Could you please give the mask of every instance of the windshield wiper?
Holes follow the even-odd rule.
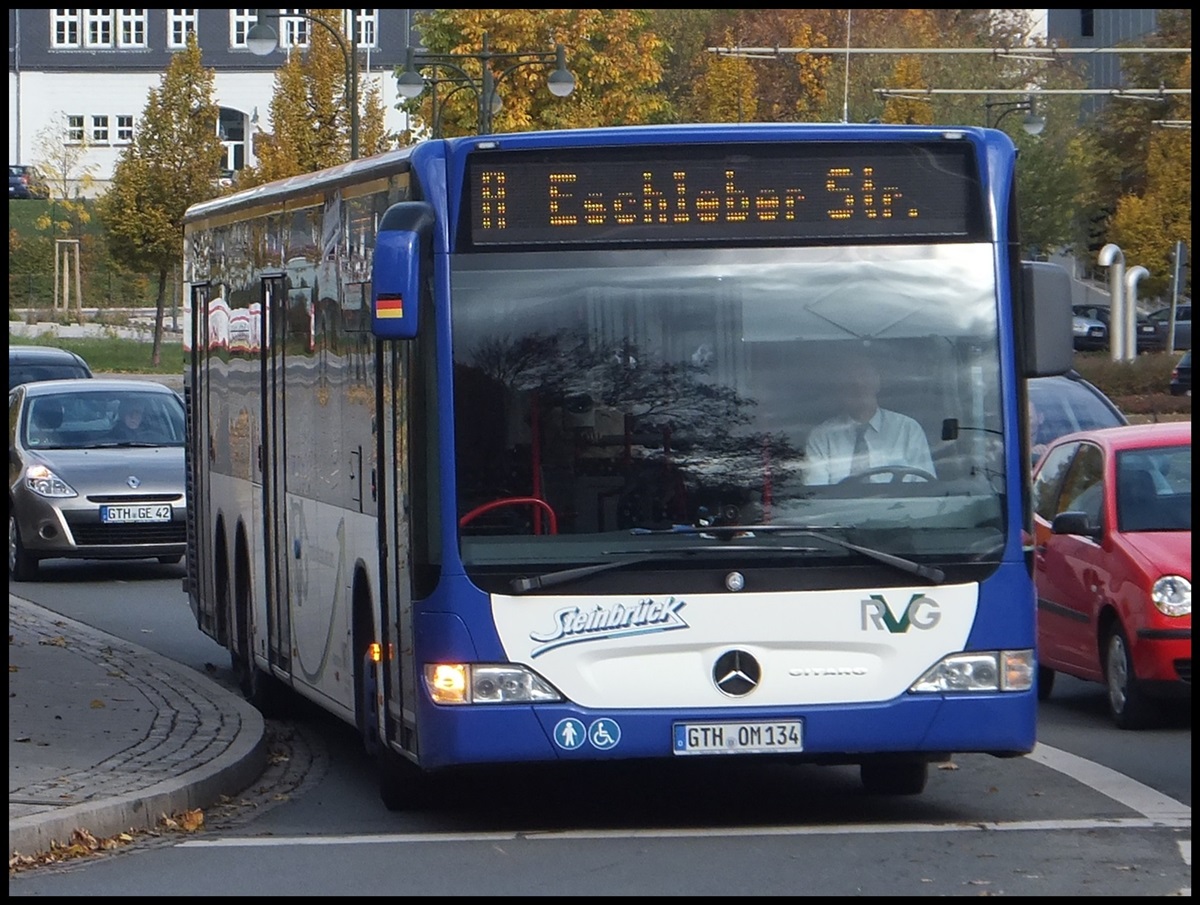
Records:
[[[616,556],[629,556],[634,557],[546,573],[538,576],[510,580],[510,587],[518,594],[564,583],[608,571],[648,562],[678,560],[681,554],[690,556],[700,553],[719,553],[724,554],[733,552],[808,553],[817,552],[820,548],[767,545],[743,545],[733,546],[722,544],[652,552],[635,550],[629,551],[603,551],[601,555]]]
[[[771,533],[810,537],[858,554],[924,579],[934,584],[941,584],[946,578],[943,570],[872,548],[859,545],[804,526],[765,525],[753,526],[680,526],[676,528],[659,530],[634,528],[630,532],[637,535],[662,534],[696,534],[722,536],[727,540],[758,533]],[[815,553],[821,548],[765,545],[735,545],[725,543],[659,552],[637,551],[604,551],[604,555],[630,555],[634,558],[551,572],[528,578],[513,579],[510,584],[514,592],[519,594],[571,581],[615,569],[653,561],[667,561],[678,558],[680,554],[743,552]]]
[[[637,535],[670,534],[700,534],[726,540],[761,533],[811,537],[860,554],[937,584],[943,583],[945,576],[943,570],[920,563],[876,549],[859,545],[825,533],[830,530],[848,530],[843,526],[804,526],[775,524],[771,525],[736,525],[702,526],[681,525],[666,529],[633,528],[630,533]]]

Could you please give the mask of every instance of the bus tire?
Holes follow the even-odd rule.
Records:
[[[1054,670],[1040,664],[1037,669],[1036,685],[1037,687],[1037,700],[1042,701],[1047,700],[1051,695],[1053,688],[1056,674]]]
[[[247,569],[239,567],[235,579],[235,606],[241,642],[238,672],[240,688],[245,698],[266,718],[276,718],[287,715],[288,709],[286,703],[287,689],[278,679],[258,668],[253,656],[252,611],[249,588],[249,577]],[[239,552],[239,566],[243,566],[247,561],[244,553]]]
[[[889,795],[913,795],[920,794],[926,786],[929,772],[929,765],[927,761],[902,758],[881,758],[860,763],[860,775],[863,786],[870,794]]]
[[[380,797],[386,809],[392,812],[401,812],[427,808],[435,803],[437,782],[435,778],[392,750],[382,747],[376,755]]]

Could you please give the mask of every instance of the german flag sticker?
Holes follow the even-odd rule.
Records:
[[[402,296],[398,294],[388,294],[380,293],[377,297],[375,314],[377,318],[403,318],[403,303]]]

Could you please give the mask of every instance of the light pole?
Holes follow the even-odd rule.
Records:
[[[1109,336],[1110,356],[1112,361],[1117,362],[1124,360],[1125,350],[1126,299],[1124,295],[1125,285],[1125,255],[1121,248],[1112,242],[1102,247],[1098,255],[1098,265],[1109,268],[1110,301]]]
[[[1032,136],[1040,135],[1045,126],[1045,119],[1036,113],[1034,100],[1031,96],[1018,101],[985,101],[985,124],[990,128],[998,128],[1002,120],[1011,113],[1023,111],[1027,114],[1023,119],[1022,126],[1026,133]],[[1003,108],[993,121],[991,117],[993,108]]]
[[[352,18],[349,41],[340,30],[324,20],[308,14],[288,11],[286,18],[303,19],[321,26],[332,35],[343,55],[345,63],[345,91],[350,113],[350,159],[357,159],[359,155],[358,63],[355,33],[358,21]],[[246,39],[247,46],[255,55],[267,56],[279,47],[277,32],[264,19],[278,19],[286,17],[277,11],[269,12],[259,9],[257,13],[256,22],[247,32]],[[356,11],[351,10],[351,15],[356,18]]]
[[[565,50],[562,44],[556,44],[553,51],[494,52],[490,49],[488,33],[483,34],[482,51],[478,53],[437,53],[418,50],[410,46],[406,48],[405,62],[397,80],[399,93],[408,100],[416,99],[431,83],[434,90],[431,121],[434,137],[440,137],[440,115],[435,88],[440,82],[452,82],[458,85],[450,94],[464,87],[469,87],[476,97],[478,135],[492,132],[494,115],[503,107],[496,86],[518,68],[534,65],[545,67],[554,66],[554,71],[547,76],[547,87],[556,97],[566,97],[574,91],[575,79],[566,67]],[[426,66],[447,70],[454,75],[448,79],[425,79],[418,70]],[[476,78],[459,65],[459,60],[474,60],[480,63],[481,76]],[[494,61],[506,66],[497,74],[491,69]]]

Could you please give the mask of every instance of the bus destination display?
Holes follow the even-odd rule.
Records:
[[[947,239],[979,238],[982,220],[979,186],[970,147],[962,143],[842,145],[807,143],[735,149],[685,145],[617,157],[611,148],[601,153],[559,152],[551,161],[541,152],[510,152],[476,156],[470,166],[470,236],[473,247],[522,245],[721,241],[817,241]]]

